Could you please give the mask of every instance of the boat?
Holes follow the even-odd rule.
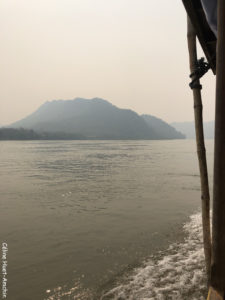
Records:
[[[216,0],[182,0],[187,13],[188,17],[206,57],[208,66],[216,76],[216,88],[215,111],[215,134],[214,163],[213,194],[212,217],[212,239],[210,242],[211,253],[210,260],[208,282],[208,296],[207,300],[218,300],[225,299],[225,0],[217,0],[217,33],[215,34],[208,23],[202,3],[204,1],[216,1]],[[199,96],[201,86],[198,79],[204,74],[199,74],[195,72],[197,83],[190,85],[193,90],[194,97]],[[189,46],[189,54],[192,50],[191,57],[197,48]],[[197,135],[197,144],[199,137]],[[204,223],[203,225],[203,233],[204,231]]]
[[[206,57],[209,64],[214,74],[216,73],[216,47],[217,39],[215,35],[211,29],[208,23],[200,0],[182,0],[187,13],[195,29],[197,37]]]

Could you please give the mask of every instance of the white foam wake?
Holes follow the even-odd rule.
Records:
[[[126,281],[104,294],[101,298],[101,300],[111,299],[118,300],[165,300],[169,299],[176,300],[201,300],[205,299],[206,287],[206,282],[204,266],[204,257],[202,239],[201,214],[199,213],[191,216],[189,222],[184,225],[185,237],[186,235],[184,242],[172,244],[165,252],[161,252],[157,257],[152,256],[142,267],[135,269]]]

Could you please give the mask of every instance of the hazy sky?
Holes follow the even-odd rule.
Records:
[[[99,97],[107,100],[119,107],[132,109],[139,113],[152,114],[169,122],[176,121],[188,121],[193,120],[193,112],[192,95],[188,86],[189,80],[188,56],[186,42],[186,16],[181,0],[67,0],[0,0],[0,60],[1,64],[0,73],[1,86],[0,93],[0,124],[9,124],[31,113],[47,100],[60,99],[72,99],[76,97],[92,98]],[[214,76],[208,72],[203,80],[204,114],[205,120],[214,120]]]

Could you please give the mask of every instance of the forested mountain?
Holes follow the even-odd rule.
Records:
[[[100,98],[88,99],[77,98],[73,100],[52,100],[54,101],[44,103],[40,108],[30,115],[23,119],[12,124],[11,127],[18,128],[32,129],[38,132],[63,132],[69,134],[76,134],[83,137],[93,139],[179,139],[185,137],[166,123],[156,118],[149,116],[141,116],[129,109],[121,109],[113,105],[107,101]]]
[[[151,128],[159,135],[161,139],[176,139],[181,138],[179,139],[185,138],[185,135],[176,130],[176,129],[167,123],[160,119],[150,115],[142,115],[142,119],[143,117],[144,119],[149,126]]]

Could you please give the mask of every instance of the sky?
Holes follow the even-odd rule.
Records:
[[[188,85],[190,81],[186,35],[186,14],[181,0],[77,0],[0,0],[0,79],[1,83],[0,96],[0,125],[7,125],[28,115],[34,111],[45,102],[57,99],[92,98],[97,97],[102,98],[121,108],[129,108],[140,114],[150,114],[169,122],[191,121],[194,119],[192,93]],[[214,119],[214,108],[215,78],[210,70],[202,80],[203,90],[204,120],[209,121]],[[203,55],[199,50],[199,56]]]

